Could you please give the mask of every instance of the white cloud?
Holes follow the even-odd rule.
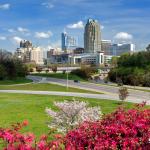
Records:
[[[50,9],[54,7],[54,5],[49,2],[50,3],[42,3],[43,7],[44,5],[45,7]]]
[[[17,32],[13,29],[8,29],[8,32],[12,33]]]
[[[4,36],[0,36],[0,40],[5,40],[8,39]]]
[[[28,29],[21,27],[19,27],[15,29],[11,28],[7,30],[8,32],[12,33],[16,33],[17,32],[23,34],[24,36],[28,36],[31,35],[31,34]]]
[[[82,21],[80,21],[74,24],[67,25],[67,28],[74,29],[80,29],[84,28],[84,25]]]
[[[14,36],[13,39],[14,42],[18,44],[21,43],[19,42],[23,40],[23,39],[17,36]]]
[[[52,36],[52,32],[50,31],[46,32],[36,32],[35,35],[36,38],[50,38]]]
[[[20,32],[25,33],[23,32],[28,32],[29,30],[25,28],[19,27],[16,29]]]
[[[104,28],[104,26],[102,25],[100,27],[102,31]]]
[[[4,10],[8,10],[10,8],[10,4],[8,3],[4,4],[0,4],[0,9]]]
[[[115,39],[122,40],[132,40],[133,38],[134,37],[130,34],[125,32],[121,32],[117,33],[114,37]]]

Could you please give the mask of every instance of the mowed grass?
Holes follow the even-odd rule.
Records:
[[[71,97],[54,96],[36,95],[16,94],[14,94],[0,93],[0,127],[8,127],[12,124],[17,122],[21,122],[24,120],[28,120],[30,125],[26,127],[23,131],[28,132],[32,132],[38,137],[42,134],[47,133],[49,129],[48,128],[46,123],[49,119],[49,118],[45,112],[45,107],[51,108],[55,110],[58,108],[54,107],[53,102],[56,101],[72,100],[73,98]],[[106,114],[112,112],[119,106],[117,101],[107,100],[90,99],[86,98],[75,98],[77,100],[81,100],[89,102],[90,106],[100,106],[103,114]],[[128,107],[126,108],[130,108],[135,104],[130,103],[126,103],[124,104]]]
[[[35,74],[30,74],[36,76],[48,77],[62,79],[67,79],[67,73],[63,74],[64,73],[33,73]],[[87,80],[80,77],[74,74],[68,73],[68,79],[71,80],[87,81]]]
[[[101,94],[100,92],[91,91],[82,89],[75,88],[69,87],[68,89],[64,86],[54,84],[46,83],[30,83],[32,84],[18,85],[14,85],[8,86],[10,85],[6,86],[0,85],[0,90],[26,90],[41,91],[54,91],[67,92],[71,92],[86,93]]]
[[[11,80],[0,80],[0,85],[6,85],[19,84],[29,83],[33,81],[29,79],[28,79],[21,77],[23,78],[19,77],[18,78]]]

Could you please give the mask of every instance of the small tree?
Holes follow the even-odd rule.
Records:
[[[122,104],[127,97],[128,95],[129,97],[128,89],[125,87],[121,86],[119,89],[119,98],[121,101]]]
[[[146,48],[147,51],[150,51],[150,43]]]
[[[67,73],[66,72],[66,70],[63,70],[63,74]]]
[[[81,123],[83,123],[85,121],[96,121],[100,119],[101,115],[100,107],[88,107],[88,103],[87,102],[79,101],[75,101],[76,100],[72,101],[57,102],[53,103],[59,108],[59,111],[56,112],[51,109],[46,108],[46,113],[52,118],[51,122],[48,123],[48,126],[51,127],[57,128],[59,130],[65,132],[72,129]]]
[[[55,74],[57,71],[57,66],[53,66],[52,69],[52,70]]]
[[[123,86],[123,82],[122,79],[117,77],[116,80],[118,86]]]
[[[40,67],[36,67],[36,71],[39,73],[43,72],[42,71],[42,68]]]
[[[46,74],[49,72],[49,69],[47,69],[45,70]]]

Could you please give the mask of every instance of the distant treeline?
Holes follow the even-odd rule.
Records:
[[[121,82],[124,84],[137,86],[141,85],[142,86],[150,86],[150,51],[141,51],[143,52],[139,52],[132,54],[126,53],[128,54],[123,54],[121,57],[117,58],[117,62],[116,67],[113,68],[109,73],[109,79],[114,82]]]
[[[0,50],[0,80],[11,79],[9,80],[14,79],[18,77],[24,77],[27,73],[27,69],[23,64],[22,62],[12,57],[11,53],[8,52],[3,50]]]

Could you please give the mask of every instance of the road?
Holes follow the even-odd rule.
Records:
[[[108,99],[113,99],[118,100],[118,90],[119,88],[114,86],[102,85],[102,84],[100,85],[93,83],[84,82],[76,83],[74,81],[70,80],[68,82],[69,87],[75,87],[77,88],[89,90],[93,91],[102,92],[101,97],[103,96]],[[139,90],[129,89],[129,95],[127,99],[126,100],[130,102],[139,103],[143,101],[147,101],[147,104],[150,105],[150,92],[141,91]],[[33,80],[35,82],[48,83],[52,83],[61,85],[65,85],[66,87],[66,80],[62,79],[50,78],[51,77],[45,78],[47,77],[32,76],[28,76],[28,78]]]
[[[37,91],[21,90],[0,90],[0,93],[13,93],[28,94],[43,95],[52,95],[61,96],[65,96],[80,97],[88,98],[103,99],[109,99],[109,96],[108,96],[104,94],[91,94],[83,93],[67,92],[63,92],[47,91]],[[115,99],[110,99],[113,100]]]

